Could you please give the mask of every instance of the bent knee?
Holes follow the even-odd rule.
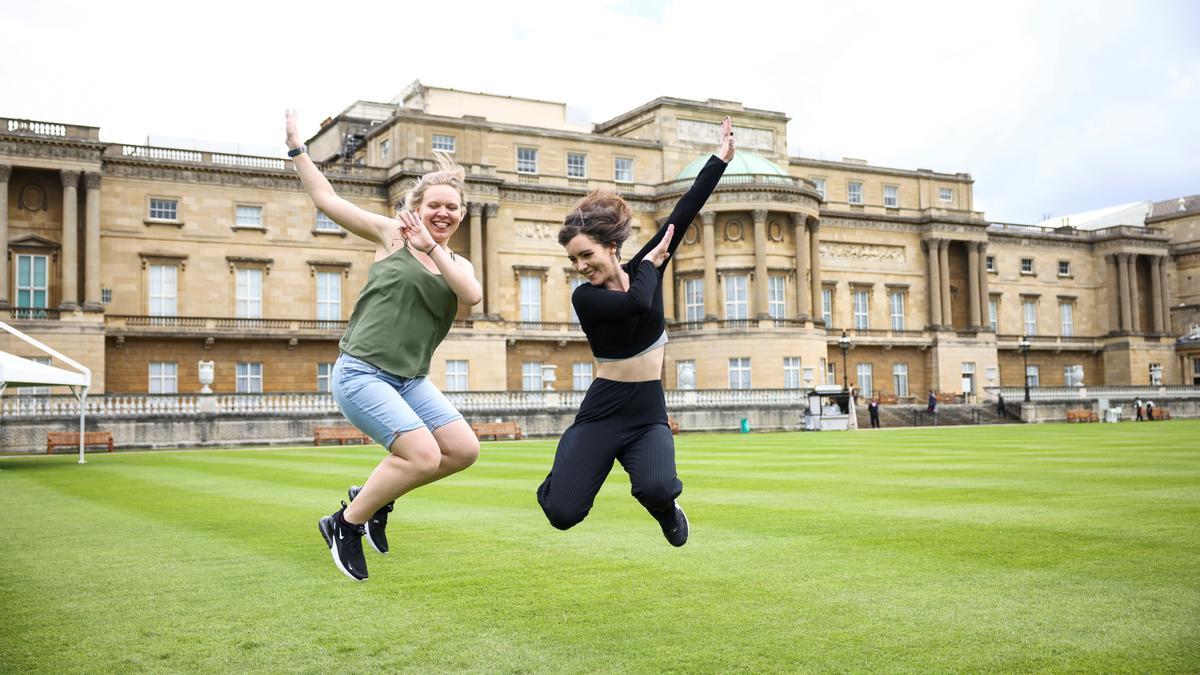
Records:
[[[543,504],[543,510],[550,524],[557,529],[562,530],[566,530],[576,525],[584,519],[587,514],[586,510],[573,509],[557,507],[549,507]]]
[[[656,504],[670,502],[674,500],[677,494],[675,481],[653,482],[639,485],[632,490],[633,495],[639,502]]]

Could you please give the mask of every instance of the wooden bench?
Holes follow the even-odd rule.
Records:
[[[1170,420],[1171,416],[1168,410],[1161,408],[1156,407],[1152,409],[1151,418],[1154,420]]]
[[[339,445],[343,445],[347,442],[368,444],[373,442],[371,438],[353,426],[336,426],[332,427],[324,426],[318,426],[313,428],[313,439],[314,445],[320,445],[324,441],[337,440]]]
[[[78,448],[80,444],[80,432],[47,432],[47,454],[51,454],[54,447],[67,447]],[[83,446],[106,446],[108,452],[113,452],[113,440],[111,432],[105,431],[83,432]]]
[[[881,393],[877,395],[880,405],[895,405],[899,403],[899,398],[893,394]]]
[[[956,404],[960,402],[962,398],[961,394],[959,394],[948,392],[936,392],[935,396],[939,404]]]
[[[674,435],[678,435],[680,431],[680,425],[678,421],[674,418],[668,417],[668,425],[673,436]]]
[[[510,436],[514,439],[519,440],[523,438],[523,434],[517,421],[509,421],[507,422],[485,422],[475,423],[471,425],[472,430],[476,437],[481,439],[485,436],[489,436],[494,440],[498,440],[503,436]]]
[[[1073,422],[1098,422],[1098,416],[1094,411],[1087,409],[1070,409],[1066,411],[1066,421],[1070,423]]]

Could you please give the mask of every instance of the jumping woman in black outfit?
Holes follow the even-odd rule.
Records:
[[[589,281],[576,289],[571,300],[598,364],[597,377],[587,391],[574,422],[561,437],[551,471],[538,490],[538,501],[553,527],[565,530],[584,520],[615,459],[630,476],[633,495],[659,523],[669,543],[680,547],[688,540],[688,520],[675,501],[683,487],[676,474],[673,440],[669,429],[661,380],[666,336],[662,289],[666,264],[716,185],[734,154],[732,123],[727,116],[721,126],[722,140],[717,154],[709,159],[686,194],[680,200],[662,228],[627,264],[619,264],[619,249],[630,233],[631,213],[626,203],[614,193],[594,193],[585,198],[566,218],[558,237],[574,267]]]

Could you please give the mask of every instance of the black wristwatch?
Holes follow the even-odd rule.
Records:
[[[296,148],[289,149],[287,153],[288,157],[293,158],[301,154],[306,152],[306,145],[302,145]]]

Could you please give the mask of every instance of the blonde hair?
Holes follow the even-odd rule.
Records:
[[[438,185],[446,185],[452,187],[458,192],[460,199],[460,206],[465,206],[465,169],[454,161],[448,154],[439,151],[434,153],[434,159],[438,166],[436,170],[425,174],[406,192],[402,208],[415,211],[422,203],[426,192],[430,187]]]

